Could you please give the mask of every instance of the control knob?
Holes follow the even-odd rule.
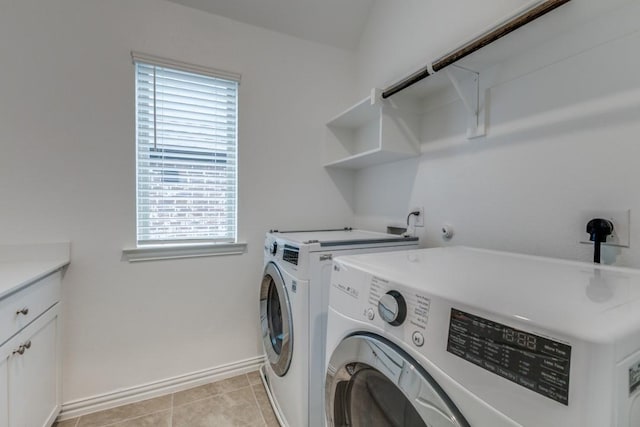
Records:
[[[272,243],[270,247],[270,251],[271,255],[276,255],[277,251],[278,245],[276,241],[272,242]]]
[[[398,292],[394,290],[391,290],[381,297],[378,303],[378,311],[382,319],[393,326],[399,326],[404,322],[407,312],[406,303],[404,297]]]
[[[366,315],[369,321],[370,320],[374,320],[375,316],[375,313],[373,309],[372,308],[368,308],[366,311]]]

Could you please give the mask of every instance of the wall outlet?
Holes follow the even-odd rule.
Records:
[[[594,244],[589,240],[589,236],[586,232],[586,225],[592,218],[600,218],[607,219],[613,223],[614,227],[612,235],[607,238],[607,242],[601,244],[607,246],[630,247],[630,210],[604,210],[590,210],[581,212],[580,219],[580,226],[582,231],[579,242],[583,244]]]
[[[413,215],[414,226],[417,227],[424,227],[424,207],[414,207],[409,211],[412,212],[419,211],[420,215],[417,216]]]

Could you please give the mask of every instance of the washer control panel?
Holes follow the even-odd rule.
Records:
[[[544,337],[452,308],[450,318],[447,351],[495,374],[558,402],[568,406],[570,364],[571,360],[571,345]]]
[[[418,347],[422,347],[424,343],[424,336],[421,332],[417,331],[414,331],[412,335],[412,342]]]
[[[367,303],[367,307],[364,312],[366,318],[371,321],[380,318],[386,325],[391,327],[393,332],[401,336],[408,342],[412,342],[417,348],[423,346],[427,329],[431,301],[427,296],[414,290],[410,291],[384,279],[372,275],[369,287],[369,293]]]
[[[380,297],[378,304],[378,311],[382,319],[386,322],[394,326],[399,326],[404,322],[407,312],[406,302],[401,294],[395,290],[390,290]]]
[[[371,321],[375,319],[375,313],[373,309],[372,308],[368,308],[365,313],[366,313],[367,319]]]

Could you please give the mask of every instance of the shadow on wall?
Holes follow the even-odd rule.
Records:
[[[416,157],[361,170],[355,175],[356,205],[355,211],[357,226],[378,231],[385,231],[387,226],[406,226],[406,218],[410,209],[418,206],[411,206],[411,202],[415,203],[415,197],[414,190],[417,183],[417,178],[421,162],[419,157]]]
[[[600,129],[604,126],[615,126],[637,120],[637,110],[640,106],[640,90],[621,92],[605,97],[544,112],[522,119],[493,123],[489,122],[488,135],[485,140],[491,144],[473,144],[474,150],[494,149],[506,144],[520,144],[533,142],[550,137],[574,133],[578,129],[584,131]],[[425,135],[421,149],[422,154],[428,153],[430,159],[450,157],[459,154],[461,148],[470,142],[461,134],[442,138],[438,135]],[[487,102],[490,102],[490,96],[487,96]]]
[[[409,211],[420,163],[420,157],[415,157],[358,170],[335,169],[331,168],[325,169],[339,191],[352,210],[357,219],[357,227],[384,232],[387,226],[406,226],[405,219]],[[356,194],[356,189],[364,187],[375,191],[362,191]],[[366,182],[365,187],[360,184]],[[372,218],[371,213],[375,213]],[[385,224],[382,228],[380,224]]]
[[[325,170],[341,194],[343,199],[352,211],[353,213],[355,210],[355,180],[354,176],[356,171],[345,169],[325,168]]]

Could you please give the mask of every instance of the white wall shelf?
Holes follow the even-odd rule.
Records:
[[[486,115],[485,96],[487,88],[491,87],[487,79],[491,73],[484,72],[485,81],[481,83],[479,70],[488,70],[515,54],[519,53],[549,37],[549,31],[540,31],[541,21],[527,23],[527,28],[514,32],[508,37],[493,38],[510,22],[516,21],[534,9],[545,8],[559,2],[550,0],[530,0],[511,15],[473,36],[469,39],[481,44],[479,50],[452,63],[446,61],[441,67],[436,67],[437,61],[414,73],[411,77],[428,71],[428,77],[383,100],[380,95],[380,90],[374,89],[370,96],[327,123],[326,154],[325,168],[337,168],[358,169],[417,155],[421,151],[419,134],[422,119],[434,105],[433,95],[439,91],[454,92],[464,105],[467,115],[466,138],[471,139],[486,136]],[[544,19],[547,23],[556,21],[552,33],[562,30],[562,14],[552,14]],[[448,53],[439,59],[445,59],[472,43],[468,39],[458,45],[460,49]],[[488,46],[480,43],[488,37]],[[438,95],[436,99],[444,99]]]
[[[325,164],[325,167],[330,168],[353,169],[360,169],[404,159],[412,157],[416,154],[408,154],[389,151],[385,151],[379,148],[366,151]]]
[[[326,152],[326,168],[359,169],[419,155],[419,114],[392,102],[381,99],[379,90],[374,89],[371,95],[350,108],[327,123]]]
[[[454,93],[461,99],[468,114],[466,135],[468,139],[480,137],[485,135],[484,91],[480,90],[480,73],[454,65],[434,75],[383,101],[379,88],[372,90],[371,95],[328,122],[325,145],[326,155],[325,168],[359,169],[412,157],[419,155],[423,116],[428,113],[430,97],[437,92],[454,89]]]

